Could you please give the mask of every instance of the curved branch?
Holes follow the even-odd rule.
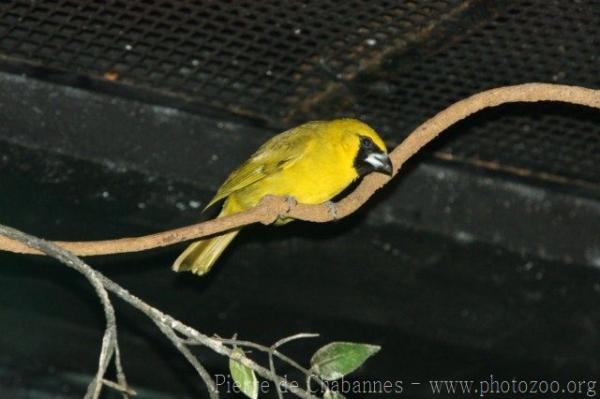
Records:
[[[256,207],[231,216],[215,219],[180,228],[144,236],[100,241],[74,242],[54,241],[55,244],[79,256],[90,256],[142,251],[200,238],[256,223],[270,224],[280,217],[290,217],[295,219],[316,222],[326,222],[348,216],[359,208],[379,189],[393,178],[376,172],[365,177],[355,190],[336,204],[336,213],[332,214],[331,207],[323,204],[317,205],[293,204],[281,197],[265,197]],[[453,104],[419,126],[400,144],[390,154],[394,168],[394,177],[404,163],[408,159],[447,128],[474,113],[483,109],[500,105],[505,103],[551,101],[571,103],[600,109],[600,90],[596,90],[573,86],[538,83],[523,84],[492,89],[479,93]],[[22,253],[41,254],[41,252],[30,248],[18,242],[0,237],[0,250]]]

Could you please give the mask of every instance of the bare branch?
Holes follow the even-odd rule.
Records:
[[[137,395],[137,392],[130,388],[106,379],[103,379],[102,382],[105,385],[115,390],[123,393],[126,397],[133,396]]]
[[[163,333],[172,343],[177,349],[188,361],[194,368],[200,376],[208,388],[210,399],[218,399],[219,395],[218,390],[212,378],[208,372],[191,352],[187,347],[180,337],[178,337],[171,327],[165,324],[160,322],[160,320],[152,319]]]
[[[123,399],[127,399],[131,396],[136,395],[135,391],[131,390],[128,386],[121,359],[120,348],[118,344],[116,344],[116,337],[115,342],[114,356],[116,373],[118,385],[120,388],[120,390],[123,394]],[[104,384],[107,385],[105,381],[104,380]]]
[[[275,349],[287,343],[294,341],[294,340],[310,338],[315,338],[319,337],[319,333],[299,333],[288,337],[285,337],[279,340],[271,346],[274,350]]]
[[[217,353],[229,358],[233,357],[233,349],[225,345],[218,339],[205,335],[151,306],[99,272],[94,270],[70,252],[51,243],[29,235],[9,227],[0,224],[0,237],[6,237],[41,251],[83,274],[93,285],[104,306],[107,322],[100,356],[98,372],[88,388],[85,398],[97,399],[103,385],[110,386],[115,385],[104,378],[108,363],[118,350],[114,312],[106,291],[112,292],[120,298],[149,317],[193,366],[207,385],[211,398],[218,399],[218,393],[215,385],[207,371],[194,356],[185,345],[186,341],[203,345]],[[246,357],[236,358],[236,360],[245,366],[251,368],[260,376],[286,389],[297,396],[304,399],[318,399],[317,397],[293,383]],[[119,359],[117,367],[117,373],[123,373],[117,389],[125,394],[129,392]]]
[[[271,373],[276,374],[277,374],[276,371],[274,363],[273,354],[271,353],[270,352],[268,356],[269,364],[269,369]],[[278,399],[283,399],[283,394],[280,386],[279,385],[275,385],[276,389],[276,394],[277,392]]]
[[[103,384],[102,381],[110,362],[118,348],[116,321],[114,310],[102,281],[99,278],[98,274],[93,269],[71,253],[51,243],[35,237],[28,235],[17,230],[6,226],[0,225],[0,236],[7,237],[13,240],[17,240],[27,246],[41,251],[82,274],[90,283],[93,287],[102,305],[106,321],[106,325],[100,353],[98,369],[95,377],[89,385],[85,398],[88,399],[97,399],[100,395]],[[119,383],[126,387],[126,383],[119,358],[117,365],[118,374],[123,374],[119,379]]]
[[[325,389],[326,385],[319,377],[314,375],[314,373],[302,366],[292,359],[285,355],[280,352],[273,347],[269,347],[262,345],[249,341],[234,339],[230,339],[216,338],[222,343],[237,346],[255,349],[268,354],[276,357],[280,360],[295,368],[304,374],[308,377],[312,377],[321,387]]]
[[[98,241],[70,242],[56,241],[55,244],[80,256],[90,256],[142,251],[154,248],[166,246],[189,240],[196,239],[255,223],[270,224],[280,216],[315,222],[327,222],[333,220],[329,207],[325,204],[315,205],[291,204],[283,198],[267,197],[256,207],[237,214],[147,236]],[[488,90],[471,96],[452,105],[418,127],[400,144],[391,153],[395,176],[403,163],[447,128],[457,122],[480,110],[506,103],[552,101],[576,104],[600,109],[600,90],[596,90],[573,86],[539,83],[528,83]],[[336,204],[336,219],[348,216],[364,204],[376,191],[389,182],[390,177],[379,173],[374,173],[365,177],[355,190]],[[45,251],[35,248],[31,248],[17,241],[0,237],[0,250],[22,253],[40,254]]]
[[[251,345],[247,344],[253,344],[246,341],[231,340],[238,343],[235,345],[246,346],[250,346],[260,350],[268,352],[269,367],[271,372],[275,374],[274,356],[280,357],[279,359],[303,372],[309,381],[310,379],[311,371],[306,369],[291,359],[277,351],[277,348],[285,344],[298,339],[311,338],[319,337],[319,334],[313,333],[299,333],[294,335],[280,339],[269,348],[257,344]],[[276,392],[279,399],[283,399],[283,394],[279,385],[276,385]],[[318,380],[321,387],[325,389],[327,388],[324,382],[315,376],[315,380]],[[310,392],[310,388],[307,383],[306,389]]]

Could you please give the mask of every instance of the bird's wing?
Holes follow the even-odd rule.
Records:
[[[310,130],[303,126],[292,129],[274,137],[261,146],[249,159],[230,175],[220,188],[215,196],[208,204],[205,209],[211,206],[220,200],[225,198],[231,194],[259,181],[268,176],[290,167],[304,154],[311,141]]]

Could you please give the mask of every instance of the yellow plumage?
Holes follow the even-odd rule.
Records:
[[[233,214],[254,207],[265,195],[292,196],[300,203],[311,204],[318,204],[329,200],[337,195],[362,174],[375,170],[391,173],[391,166],[385,145],[376,132],[367,125],[355,119],[339,119],[331,121],[315,121],[304,124],[273,137],[264,144],[242,165],[230,175],[207,206],[207,208],[224,199],[224,205],[219,217]],[[197,274],[205,274],[212,266],[226,247],[240,230],[235,230],[193,243],[178,257],[173,266],[173,270],[180,271],[188,270]]]

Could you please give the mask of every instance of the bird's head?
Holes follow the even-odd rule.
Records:
[[[353,157],[353,165],[358,175],[362,176],[374,171],[392,175],[393,171],[393,167],[384,142],[374,130],[366,124],[356,119],[340,119],[331,122],[334,126],[342,132],[344,136],[343,141],[347,150]]]

